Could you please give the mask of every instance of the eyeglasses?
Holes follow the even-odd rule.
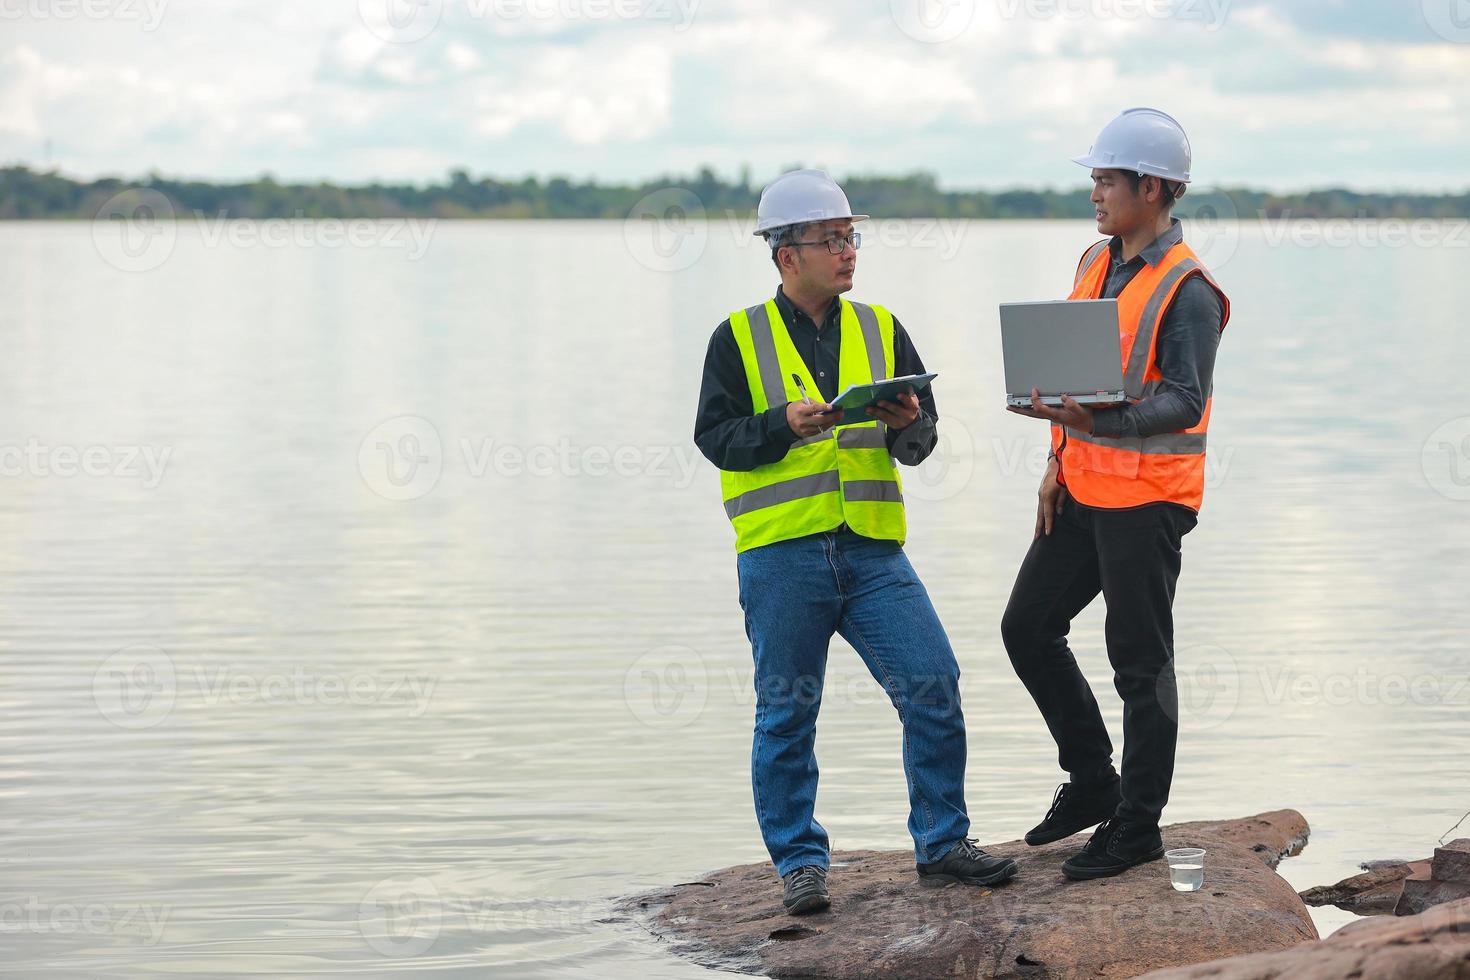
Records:
[[[861,247],[861,233],[853,232],[844,237],[835,237],[824,240],[812,242],[795,242],[787,243],[792,247],[801,247],[821,245],[825,245],[830,255],[841,255],[848,244],[856,251]]]

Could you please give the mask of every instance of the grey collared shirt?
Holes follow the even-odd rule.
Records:
[[[1201,276],[1191,276],[1182,283],[1161,322],[1155,353],[1163,379],[1162,391],[1135,403],[1095,411],[1094,435],[1111,438],[1144,437],[1190,428],[1199,422],[1212,387],[1213,370],[1222,328],[1223,308],[1216,291]],[[1130,261],[1121,261],[1121,240],[1115,236],[1109,244],[1111,264],[1102,292],[1102,298],[1116,298],[1145,265],[1157,265],[1171,247],[1184,239],[1181,221],[1174,217],[1168,229]]]

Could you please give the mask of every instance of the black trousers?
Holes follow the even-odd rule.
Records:
[[[1085,782],[1111,776],[1112,746],[1097,703],[1066,642],[1072,619],[1101,592],[1106,604],[1105,640],[1116,689],[1124,704],[1120,819],[1156,826],[1169,796],[1178,734],[1178,703],[1174,669],[1172,605],[1181,564],[1180,540],[1198,523],[1193,510],[1163,502],[1125,510],[1090,509],[1068,498],[1050,533],[1034,540],[1022,564],[1002,621],[1002,637],[1013,666],[1035,701],[1059,749],[1059,763],[1076,781]]]

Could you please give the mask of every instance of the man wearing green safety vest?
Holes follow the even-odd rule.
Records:
[[[860,239],[845,192],[823,171],[799,170],[778,176],[760,196],[756,233],[765,239],[782,280],[774,298],[735,312],[715,330],[708,347],[695,430],[697,446],[720,469],[724,509],[735,530],[740,601],[755,662],[756,715],[752,754],[752,780],[757,821],[784,889],[783,904],[792,915],[828,909],[829,838],[814,814],[818,774],[813,745],[829,644],[838,633],[856,649],[899,713],[910,808],[909,823],[921,885],[995,885],[1016,875],[1015,861],[990,856],[967,837],[970,826],[964,798],[966,747],[955,656],[926,591],[902,550],[907,528],[896,461],[917,466],[937,443],[933,394],[905,394],[868,410],[871,421],[835,426],[843,412],[829,403],[849,385],[925,371],[902,324],[884,308],[839,298],[851,289]]]

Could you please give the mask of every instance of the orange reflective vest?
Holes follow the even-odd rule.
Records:
[[[1129,508],[1157,502],[1174,502],[1198,511],[1202,503],[1206,476],[1205,459],[1207,431],[1211,413],[1212,392],[1208,392],[1200,422],[1189,429],[1140,438],[1107,438],[1053,425],[1052,446],[1060,461],[1059,479],[1079,503],[1098,508]],[[1117,297],[1125,393],[1133,402],[1160,392],[1164,385],[1156,354],[1159,328],[1182,283],[1191,276],[1202,276],[1219,296],[1222,304],[1221,330],[1229,319],[1229,300],[1189,246],[1181,242],[1171,247],[1156,265],[1145,265]],[[1100,298],[1110,266],[1109,242],[1105,240],[1087,249],[1079,264],[1070,300]]]

